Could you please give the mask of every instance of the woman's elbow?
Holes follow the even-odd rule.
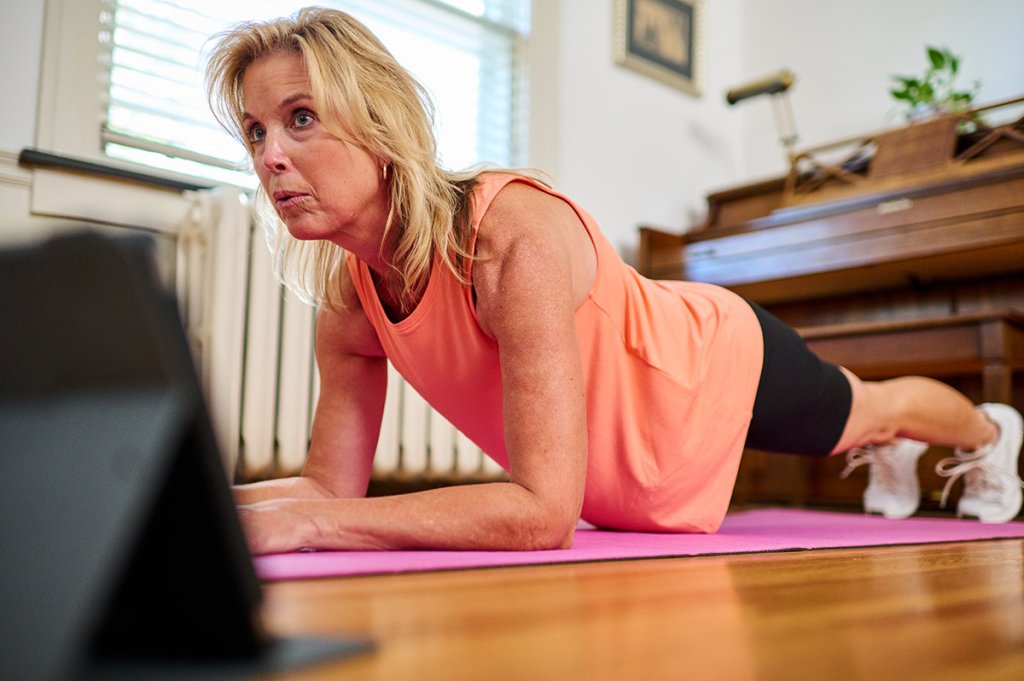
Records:
[[[555,548],[558,549],[571,549],[574,543],[576,525],[574,522],[572,526],[568,531],[563,534],[561,543]]]
[[[543,516],[527,523],[516,534],[515,549],[527,551],[560,550],[568,549],[573,546],[577,522],[576,518],[560,514],[544,514]]]

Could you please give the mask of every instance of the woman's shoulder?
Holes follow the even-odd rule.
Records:
[[[503,170],[486,170],[476,175],[472,180],[472,192],[474,208],[478,218],[487,214],[494,203],[501,197],[505,201],[509,195],[522,195],[529,192],[544,194],[548,184],[538,176],[525,171]]]
[[[578,222],[578,216],[565,199],[552,193],[531,177],[511,176],[497,190],[480,219],[480,238],[522,236],[532,234],[543,235],[558,225]]]
[[[477,252],[482,262],[490,266],[491,274],[501,280],[501,273],[507,269],[520,268],[529,273],[529,279],[542,282],[545,273],[569,277],[563,280],[571,286],[573,304],[578,305],[591,289],[596,275],[596,253],[583,220],[569,200],[532,182],[511,182],[506,184],[496,196],[480,223]]]

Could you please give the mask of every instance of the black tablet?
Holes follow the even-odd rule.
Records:
[[[243,536],[174,299],[159,285],[147,237],[115,238],[85,231],[0,253],[0,679],[40,681],[83,678],[243,678],[367,649],[366,640],[273,639],[261,627],[261,589]]]

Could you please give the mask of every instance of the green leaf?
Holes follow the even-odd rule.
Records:
[[[937,106],[949,108],[955,107],[961,110],[969,109],[974,98],[980,90],[981,80],[976,80],[970,90],[954,90],[955,80],[962,60],[947,47],[938,47],[925,45],[929,65],[920,78],[902,75],[890,75],[893,84],[889,90],[890,95],[895,99],[907,102],[913,107],[922,105]]]
[[[920,81],[917,78],[904,76],[893,76],[892,78],[897,81],[905,87],[903,88],[910,88],[917,87],[920,85]]]

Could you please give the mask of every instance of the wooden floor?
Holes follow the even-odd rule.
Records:
[[[1024,679],[1024,540],[1002,540],[968,543],[566,565],[275,583],[267,585],[267,618],[274,633],[327,633],[373,637],[377,651],[282,678],[296,679],[464,680],[681,679],[926,679],[931,680]]]

